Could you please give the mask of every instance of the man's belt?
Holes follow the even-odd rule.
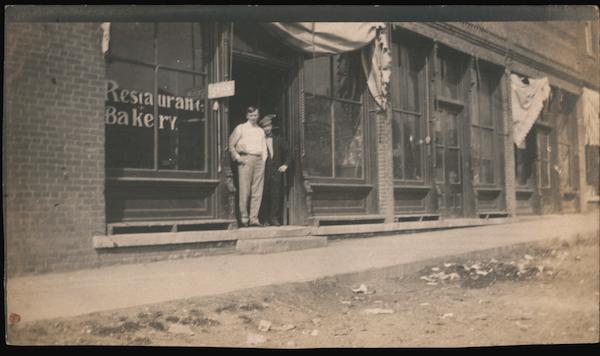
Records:
[[[244,152],[242,152],[238,154],[241,156],[249,155],[252,156],[259,156],[259,157],[263,155],[259,153],[260,154],[255,154]]]

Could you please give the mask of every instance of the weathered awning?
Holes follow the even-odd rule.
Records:
[[[105,22],[101,24],[102,38],[102,53],[105,55],[109,48],[110,38],[110,27],[111,23],[109,22]]]
[[[306,53],[321,54],[337,54],[362,49],[362,62],[370,92],[380,109],[385,110],[391,72],[391,57],[385,23],[381,22],[308,22],[286,23],[273,22],[269,26],[273,33],[289,45]]]
[[[583,113],[585,129],[585,145],[591,145],[600,146],[600,96],[598,92],[587,88],[583,88],[582,98],[583,106]]]
[[[529,78],[527,83],[523,82],[519,76],[511,73],[511,100],[513,124],[513,138],[516,145],[522,147],[524,140],[540,113],[544,105],[550,94],[551,89],[549,83],[548,78],[533,79]]]

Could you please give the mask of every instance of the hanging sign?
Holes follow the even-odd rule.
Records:
[[[214,99],[233,96],[235,95],[235,81],[223,81],[225,82],[220,82],[209,84],[208,89],[208,99]]]

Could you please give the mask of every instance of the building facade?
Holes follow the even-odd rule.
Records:
[[[101,23],[8,23],[5,48],[4,186],[6,267],[9,274],[56,271],[135,261],[143,261],[230,251],[227,244],[100,249],[93,246],[93,236],[139,235],[141,239],[168,232],[236,230],[236,173],[226,148],[228,137],[235,126],[243,121],[247,105],[258,105],[262,114],[276,114],[275,129],[287,141],[294,158],[285,181],[284,224],[314,226],[516,216],[526,214],[574,213],[586,211],[598,188],[598,143],[588,139],[583,90],[598,91],[598,22],[537,22],[385,23],[391,59],[388,103],[383,111],[370,93],[359,50],[326,55],[300,51],[288,45],[265,24],[233,23],[111,23],[109,33]],[[511,87],[512,74],[526,81],[547,78],[550,92],[521,145],[514,144]],[[235,80],[235,95],[210,99],[209,84]]]

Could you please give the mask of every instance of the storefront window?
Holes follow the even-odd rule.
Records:
[[[502,101],[499,86],[502,73],[500,70],[495,70],[488,65],[482,63],[477,65],[479,90],[478,91],[478,114],[473,117],[471,121],[472,125],[472,135],[471,140],[472,144],[473,170],[473,179],[475,184],[496,184],[498,181],[497,176],[500,171],[496,168],[499,157],[496,157],[496,150],[498,143],[496,138],[497,134],[498,126],[502,121]]]
[[[537,136],[538,138],[539,172],[540,181],[539,182],[541,188],[549,188],[550,186],[551,173],[550,160],[551,155],[550,154],[551,150],[550,143],[550,134],[543,132],[539,132]]]
[[[562,191],[570,191],[575,190],[578,185],[575,176],[576,172],[573,164],[576,160],[576,140],[575,127],[576,123],[575,112],[575,105],[576,99],[574,95],[559,93],[557,99],[557,105],[558,145],[558,171],[560,179],[560,186]]]
[[[533,183],[533,163],[535,159],[535,131],[533,128],[527,135],[525,139],[525,147],[520,148],[516,145],[514,146],[515,158],[515,166],[516,184],[524,188],[530,188]]]
[[[147,23],[139,24],[115,23],[111,27],[111,37],[110,50],[107,57],[107,90],[105,116],[106,130],[106,159],[108,168],[130,168],[205,172],[207,168],[208,132],[206,113],[206,50],[200,24],[182,23],[155,24]]]
[[[422,180],[422,148],[424,143],[421,133],[421,126],[423,118],[422,98],[424,88],[425,52],[422,48],[411,47],[401,43],[394,43],[393,51],[392,92],[391,90],[393,116],[392,133],[394,178],[402,180]]]
[[[358,52],[315,58],[304,61],[305,116],[306,120],[305,135],[306,167],[310,175],[315,177],[338,178],[364,178],[364,142],[365,138],[363,117],[362,94],[364,90],[364,77]]]

